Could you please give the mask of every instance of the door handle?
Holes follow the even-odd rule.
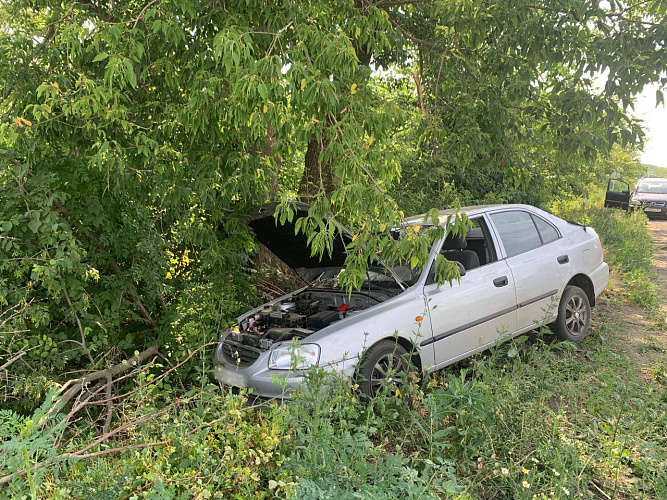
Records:
[[[569,257],[566,253],[566,255],[564,255],[557,257],[557,260],[559,264],[565,264],[569,262]]]
[[[499,287],[507,286],[508,282],[507,276],[503,276],[493,280],[493,282],[494,286]]]

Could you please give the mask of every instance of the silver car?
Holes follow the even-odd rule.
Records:
[[[295,235],[294,224],[275,225],[273,204],[259,208],[249,223],[259,240],[310,284],[239,316],[236,327],[222,332],[214,357],[215,378],[226,385],[250,389],[260,397],[289,397],[290,391],[303,385],[303,371],[315,365],[357,380],[363,393],[373,396],[384,381],[410,361],[417,369],[430,372],[447,366],[496,344],[503,339],[521,334],[542,325],[552,324],[559,339],[579,343],[586,335],[590,326],[591,308],[608,283],[609,272],[597,233],[591,228],[568,222],[528,205],[493,205],[462,208],[473,225],[464,238],[448,237],[436,243],[431,250],[429,265],[417,275],[404,266],[371,268],[362,289],[349,293],[339,287],[336,279],[345,262],[345,238],[337,238],[332,254],[319,259],[312,257],[303,234]],[[439,254],[456,263],[461,271],[461,281],[439,286],[434,280],[434,261]],[[424,225],[424,215],[407,218],[406,225]],[[307,205],[299,205],[293,221],[307,214]],[[441,211],[440,223],[444,226],[452,211]]]

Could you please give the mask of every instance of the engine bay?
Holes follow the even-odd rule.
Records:
[[[367,292],[353,292],[349,294],[343,291],[308,288],[281,301],[266,305],[260,310],[241,318],[238,325],[238,332],[229,333],[222,341],[223,355],[228,361],[240,366],[247,366],[255,361],[261,352],[268,350],[274,343],[290,341],[295,338],[303,339],[317,331],[386,300],[389,296],[381,293]]]

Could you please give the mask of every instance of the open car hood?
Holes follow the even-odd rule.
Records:
[[[296,203],[296,210],[292,222],[286,221],[284,225],[280,225],[273,217],[278,203],[274,202],[257,207],[251,211],[248,224],[255,234],[258,240],[287,265],[300,275],[309,284],[323,272],[330,269],[341,269],[345,267],[346,251],[346,245],[352,241],[352,233],[338,224],[343,229],[335,237],[331,254],[325,251],[321,259],[316,255],[311,255],[311,249],[308,244],[307,237],[304,233],[295,234],[295,223],[299,218],[307,216],[310,205],[303,203]],[[403,279],[392,268],[384,266],[397,283],[401,289],[405,288]]]
[[[304,233],[295,234],[295,223],[299,218],[307,216],[310,206],[304,203],[297,203],[294,217],[292,222],[286,221],[284,225],[280,225],[273,216],[278,203],[268,203],[253,210],[248,224],[255,234],[258,240],[287,265],[302,275],[312,275],[312,272],[302,272],[306,270],[317,270],[329,268],[343,268],[346,256],[345,246],[352,241],[350,233],[346,230],[336,235],[331,255],[325,251],[321,259],[316,255],[312,256],[307,241],[307,237]]]

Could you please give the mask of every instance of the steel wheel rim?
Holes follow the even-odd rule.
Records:
[[[566,304],[565,313],[565,325],[568,332],[574,336],[580,336],[585,334],[588,317],[588,311],[583,297],[577,294],[572,296]]]
[[[383,383],[392,384],[398,388],[403,382],[404,374],[407,369],[406,363],[402,357],[395,352],[391,352],[384,355],[379,358],[371,370],[370,381],[371,393],[375,395]]]

